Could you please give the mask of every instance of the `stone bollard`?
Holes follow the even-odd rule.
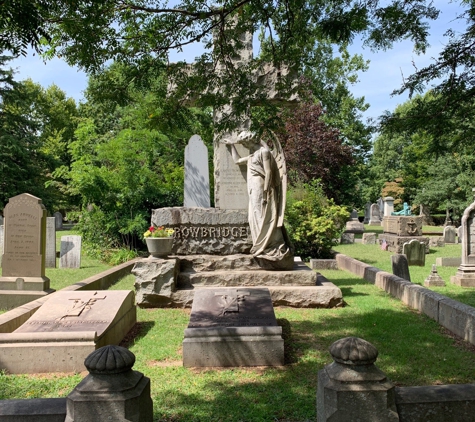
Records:
[[[131,370],[136,360],[134,354],[125,348],[113,345],[109,345],[96,350],[86,358],[85,365],[89,373],[67,397],[67,413],[65,422],[100,422],[105,421],[124,422],[128,421],[141,422],[153,422],[153,405],[150,394],[150,379],[146,377],[140,372]]]
[[[395,400],[395,386],[387,379],[385,374],[374,365],[378,354],[377,350],[371,343],[356,337],[348,337],[339,340],[332,344],[330,351],[334,361],[318,372],[317,405],[317,422],[348,422],[353,421],[390,422],[399,421]]]

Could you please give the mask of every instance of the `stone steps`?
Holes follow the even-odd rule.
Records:
[[[234,271],[259,270],[263,270],[252,256],[253,255],[246,254],[238,254],[234,255],[221,256],[217,255],[197,255],[177,256],[180,261],[180,272],[198,272],[221,271],[233,270]]]

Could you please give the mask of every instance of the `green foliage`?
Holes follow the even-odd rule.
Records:
[[[315,258],[328,258],[332,257],[332,248],[337,244],[350,213],[345,208],[334,204],[333,200],[326,198],[320,185],[315,182],[308,184],[301,184],[288,190],[287,196],[286,217],[286,227],[295,249],[295,254],[302,257],[302,259]]]
[[[103,259],[109,260],[109,250],[123,249],[132,250],[143,248],[142,234],[149,225],[152,210],[159,207],[183,205],[184,165],[184,150],[190,136],[201,128],[205,141],[211,142],[211,115],[205,111],[189,110],[167,101],[165,79],[159,74],[154,73],[155,67],[148,67],[149,61],[144,59],[146,67],[138,78],[138,69],[121,64],[116,64],[90,80],[86,96],[88,102],[81,107],[81,116],[75,135],[75,140],[68,145],[72,163],[55,171],[54,176],[66,180],[67,193],[80,198],[81,210],[76,216],[78,220],[77,228],[81,233],[90,252]]]

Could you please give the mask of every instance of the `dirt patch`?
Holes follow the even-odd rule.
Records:
[[[444,327],[440,326],[441,333],[448,337],[450,337],[453,341],[455,346],[460,349],[474,353],[475,353],[475,345],[472,344],[466,341],[460,337],[456,335]]]
[[[152,360],[147,362],[147,366],[150,367],[175,367],[182,366],[182,361],[180,360],[172,360],[158,361]]]

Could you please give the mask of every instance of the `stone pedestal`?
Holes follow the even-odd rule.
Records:
[[[217,287],[258,287],[263,286],[269,289],[273,304],[277,306],[307,307],[314,308],[325,308],[341,306],[343,302],[341,291],[338,287],[311,269],[301,262],[295,262],[293,270],[289,271],[268,271],[261,268],[257,260],[250,255],[240,254],[228,256],[202,255],[174,256],[166,260],[154,259],[144,259],[137,261],[132,271],[136,278],[135,284],[137,305],[141,307],[191,307],[194,295],[199,289],[207,289]]]
[[[387,379],[385,374],[374,365],[378,352],[374,346],[362,339],[354,337],[349,337],[334,342],[330,349],[334,361],[318,372],[317,405],[317,422],[346,422],[355,421],[394,422],[399,421],[395,400],[395,386]]]
[[[135,362],[135,356],[125,348],[117,346],[106,346],[95,351],[88,356],[84,363],[89,373],[67,397],[67,414],[65,422],[91,422],[122,421],[153,422],[153,404],[150,394],[150,380],[141,373],[132,369]]]
[[[269,291],[263,288],[241,288],[232,289],[228,288],[216,288],[196,291],[188,327],[185,331],[183,345],[183,366],[188,367],[203,367],[268,366],[284,366],[284,342],[282,336],[282,327],[278,326],[275,316]]]
[[[432,265],[432,269],[430,275],[426,278],[424,282],[424,286],[429,287],[438,286],[442,287],[446,285],[444,281],[437,272],[436,265]]]
[[[463,287],[475,287],[475,265],[467,265],[461,264],[459,267],[455,276],[452,276],[450,280],[453,284]]]

